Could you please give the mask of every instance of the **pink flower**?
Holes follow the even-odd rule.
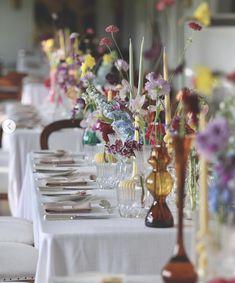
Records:
[[[86,31],[87,34],[93,35],[95,32],[93,28],[87,28]]]
[[[192,22],[188,23],[188,26],[192,29],[196,31],[200,31],[202,28],[202,26],[201,26],[195,22]]]
[[[112,40],[108,38],[105,38],[105,37],[101,39],[99,43],[100,46],[111,46],[112,44]]]
[[[156,7],[157,12],[158,10],[159,12],[164,10],[168,7],[174,4],[175,2],[175,0],[159,0],[156,4],[155,9]]]
[[[105,28],[105,31],[108,33],[115,33],[119,32],[119,28],[118,27],[113,25],[109,25],[109,26]]]

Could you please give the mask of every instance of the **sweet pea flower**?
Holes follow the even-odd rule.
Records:
[[[136,97],[130,100],[130,107],[133,112],[140,112],[140,109],[141,111],[143,104],[144,106],[145,99],[145,95],[136,95]]]
[[[208,123],[204,131],[198,133],[196,139],[196,144],[198,152],[208,160],[210,161],[214,159],[216,155],[218,155],[226,146],[228,141],[229,135],[229,129],[228,124],[225,118],[219,117],[220,118],[215,118],[215,119]]]
[[[151,73],[147,74],[146,79],[148,80],[145,85],[145,89],[148,93],[151,99],[155,100],[160,96],[169,95],[170,91],[170,84],[160,76],[157,80],[155,77],[155,75],[152,71]]]
[[[126,72],[128,71],[129,67],[128,63],[124,60],[122,59],[118,59],[117,61],[116,59],[115,66],[118,70],[118,71],[122,71],[122,70]]]

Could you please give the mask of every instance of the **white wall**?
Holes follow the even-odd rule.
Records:
[[[34,0],[21,0],[22,4],[20,9],[15,9],[13,5],[13,0],[0,0],[0,56],[4,62],[4,66],[8,68],[14,68],[15,64],[16,64],[17,52],[19,49],[30,48],[32,47],[33,37],[33,8]]]
[[[235,58],[234,54],[235,46],[235,27],[224,27],[213,27],[203,28],[203,30],[197,33],[187,51],[186,56],[186,62],[188,67],[192,69],[197,65],[202,65],[206,66],[214,71],[215,70],[223,71],[227,73],[235,71]]]

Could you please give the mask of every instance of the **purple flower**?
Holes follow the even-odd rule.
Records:
[[[157,80],[155,77],[155,75],[152,71],[151,73],[147,74],[146,79],[148,80],[145,85],[145,89],[148,93],[151,99],[155,100],[160,96],[169,95],[170,91],[170,84],[160,76]]]
[[[126,72],[128,71],[129,67],[128,63],[124,60],[122,59],[118,59],[117,61],[116,59],[115,66],[118,70],[118,71],[122,71],[122,70]]]
[[[226,146],[228,141],[229,135],[229,128],[227,122],[224,118],[220,117],[222,118],[216,118],[207,124],[207,125],[204,131],[198,133],[197,137],[196,138],[196,142],[197,148],[199,153],[204,156],[207,160],[211,160],[215,158],[215,155],[219,155],[221,152]]]

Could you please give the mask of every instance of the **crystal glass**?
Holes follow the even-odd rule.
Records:
[[[117,176],[118,168],[118,163],[96,163],[95,165],[96,167],[97,173],[97,180],[96,180],[101,190],[102,189],[114,189],[116,186],[118,180]]]
[[[104,144],[84,144],[84,146],[85,160],[86,160],[88,165],[92,165],[93,163],[95,154],[99,152],[103,152],[104,150]]]
[[[143,190],[141,186],[137,186],[135,183],[131,184],[132,180],[130,180],[130,182],[129,187],[125,185],[123,186],[121,182],[118,184],[117,189],[117,199],[119,212],[121,217],[128,218],[141,218],[145,216],[146,212],[144,208],[143,194]]]
[[[137,159],[133,158],[133,159],[127,161],[125,165],[125,170],[122,170],[122,173],[119,178],[119,181],[116,188],[117,194],[117,200],[119,211],[121,217],[130,218],[137,218],[144,217],[146,214],[145,203],[146,205],[146,191],[144,182],[144,178],[139,169]]]

